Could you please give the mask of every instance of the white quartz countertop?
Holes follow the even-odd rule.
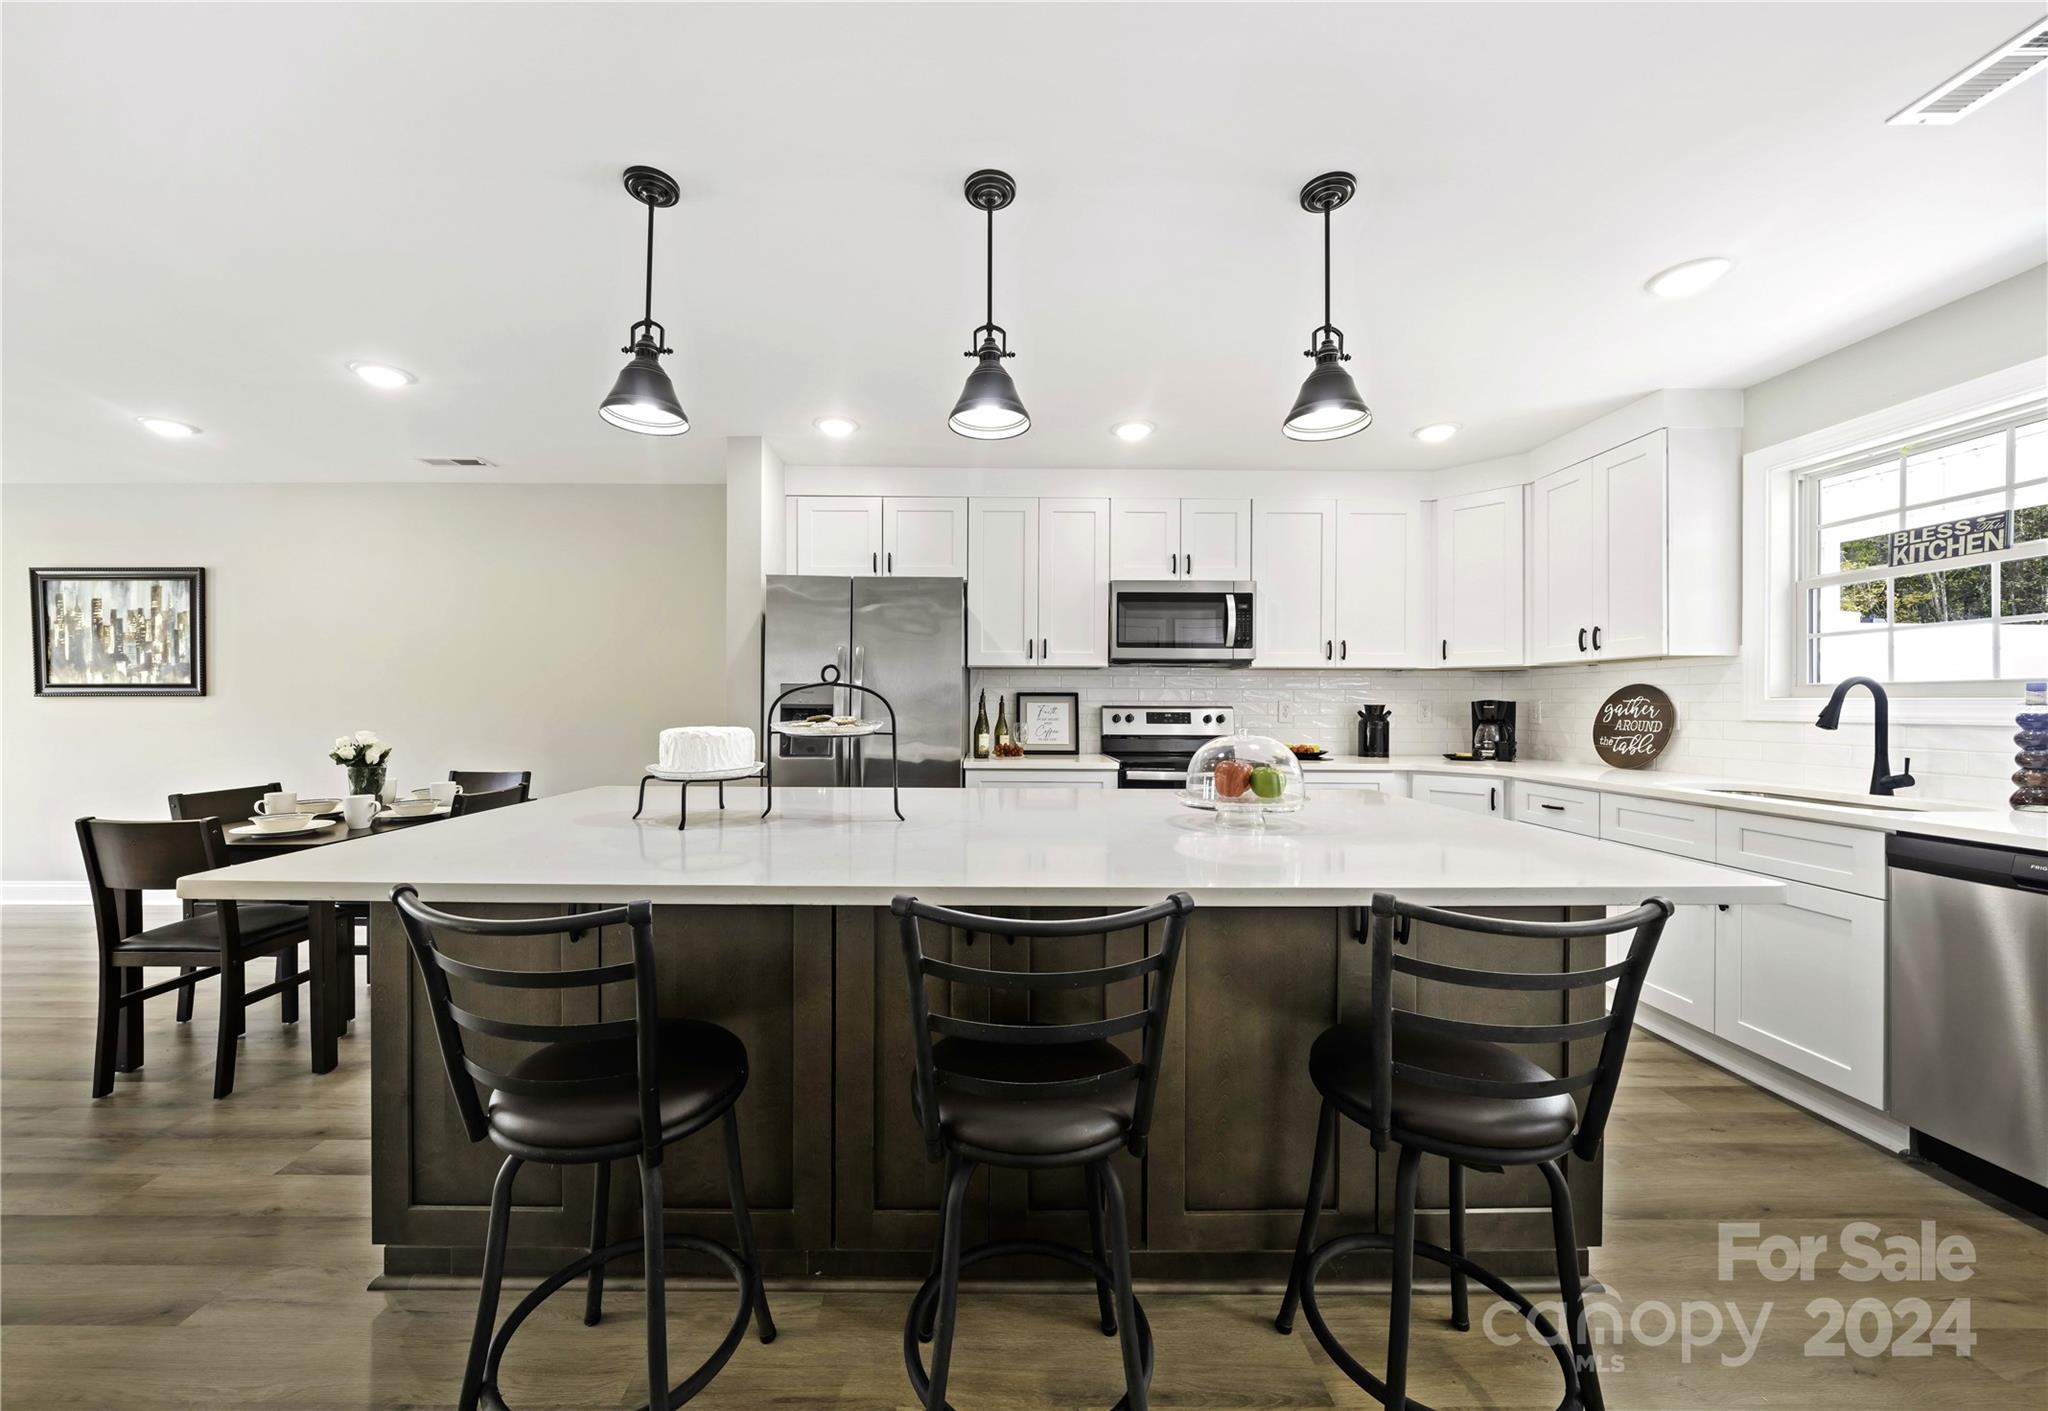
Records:
[[[1993,810],[1918,796],[1912,789],[1893,797],[1898,804],[1926,803],[1926,811],[1858,806],[1846,798],[1836,802],[1809,802],[1756,796],[1741,790],[1800,790],[1768,781],[1693,775],[1657,770],[1627,771],[1592,765],[1520,760],[1508,764],[1448,761],[1440,755],[1412,755],[1377,758],[1333,755],[1322,761],[1303,761],[1303,769],[1311,780],[1316,773],[1426,773],[1456,776],[1469,774],[1546,783],[1890,832],[1909,833],[2003,846],[2048,850],[2048,814]]]
[[[759,791],[745,791],[722,813],[708,790],[693,794],[687,830],[677,830],[675,814],[654,809],[636,823],[633,787],[609,785],[387,834],[287,853],[181,879],[179,895],[196,899],[378,901],[404,881],[437,901],[615,902],[640,898],[671,904],[876,905],[906,891],[942,903],[1138,904],[1184,889],[1208,906],[1360,905],[1377,889],[1441,906],[1630,904],[1656,894],[1680,904],[1781,901],[1783,884],[1682,858],[1362,791],[1334,791],[1258,830],[1222,827],[1167,792],[1076,787],[902,790],[903,822],[893,818],[885,789],[777,789],[773,816],[758,817]]]
[[[1118,760],[1103,754],[1082,753],[1074,755],[1031,755],[1002,758],[963,758],[963,767],[975,770],[1010,770],[1014,771],[1063,770],[1116,771],[1119,767]]]

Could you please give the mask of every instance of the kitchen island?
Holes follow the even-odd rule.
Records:
[[[950,905],[1064,916],[1123,909],[1184,889],[1197,900],[1171,1011],[1157,1117],[1148,1155],[1125,1170],[1139,1277],[1265,1281],[1284,1276],[1317,1123],[1307,1048],[1323,1026],[1364,1013],[1369,967],[1357,910],[1375,890],[1454,909],[1558,919],[1660,895],[1680,904],[1778,901],[1781,884],[1692,861],[1364,792],[1331,792],[1260,829],[1221,826],[1168,793],[1077,788],[906,790],[899,822],[884,790],[780,789],[765,820],[758,789],[733,789],[726,809],[695,798],[687,830],[655,806],[636,823],[632,788],[594,788],[434,825],[191,875],[179,887],[185,898],[371,903],[373,1227],[389,1281],[467,1275],[477,1268],[495,1152],[464,1140],[389,891],[410,882],[433,904],[510,916],[652,899],[664,1012],[723,1023],[748,1044],[752,1077],[740,1109],[753,1214],[772,1276],[923,1276],[935,1234],[940,1182],[911,1116],[907,997],[889,899],[904,891]],[[968,1238],[1085,1239],[1085,1201],[1077,1172],[983,1171],[970,1209]],[[1470,1175],[1469,1246],[1504,1273],[1540,1272],[1551,1257],[1543,1183],[1526,1170]],[[585,1241],[591,1172],[534,1166],[521,1179],[514,1260],[532,1270],[560,1263]],[[1153,939],[1142,933],[999,943],[926,933],[964,965],[1064,970],[1136,958]],[[729,1232],[721,1154],[714,1143],[681,1145],[665,1164],[671,1229],[720,1237]],[[1600,990],[1414,993],[1400,1001],[1462,1018],[1558,1022],[1591,1017]],[[1346,1123],[1330,1197],[1332,1228],[1371,1229],[1391,1203],[1392,1168]],[[1581,969],[1602,963],[1598,940],[1522,947],[1416,929],[1416,955],[1498,968]],[[622,935],[467,941],[450,950],[514,968],[578,967],[625,958]],[[543,1021],[623,1017],[626,993],[611,989],[519,992],[502,1017]],[[1570,1163],[1582,1241],[1598,1244],[1600,1162]],[[1001,999],[1069,1007],[994,1017],[1100,1018],[1102,997],[1019,992]],[[1434,1162],[1423,1173],[1423,1239],[1440,1239],[1445,1175]],[[634,1222],[630,1193],[611,1212],[619,1232]],[[1568,1057],[1560,1044],[1531,1054],[1552,1067]]]

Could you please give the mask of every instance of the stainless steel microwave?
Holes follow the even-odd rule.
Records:
[[[1111,663],[1197,664],[1248,664],[1254,655],[1254,584],[1242,581],[1124,580],[1110,583],[1110,658]]]

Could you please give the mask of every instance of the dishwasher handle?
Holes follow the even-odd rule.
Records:
[[[1893,834],[1887,841],[1886,858],[1888,867],[2026,892],[2048,893],[2048,853],[2032,852],[1909,834]]]

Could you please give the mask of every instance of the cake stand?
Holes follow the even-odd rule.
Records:
[[[665,769],[657,765],[647,765],[639,786],[639,795],[633,819],[637,820],[644,809],[646,788],[650,782],[675,782],[681,786],[680,794],[678,832],[687,826],[687,789],[692,782],[715,782],[718,787],[719,809],[725,808],[724,782],[757,777],[764,771],[764,763],[758,762],[721,770],[692,771]]]
[[[904,820],[900,805],[900,759],[897,752],[896,721],[893,706],[880,692],[856,683],[844,682],[836,665],[828,664],[821,669],[821,680],[788,687],[769,704],[765,712],[766,734],[798,738],[832,740],[836,751],[841,742],[876,737],[888,739],[891,751],[891,777],[892,809],[900,822]],[[843,726],[827,724],[815,725],[800,722],[774,723],[777,710],[786,698],[821,688],[857,692],[878,702],[889,717],[886,729],[880,722],[862,721]],[[764,785],[766,801],[761,817],[766,818],[773,808],[773,763],[778,750],[772,746],[767,752]]]

